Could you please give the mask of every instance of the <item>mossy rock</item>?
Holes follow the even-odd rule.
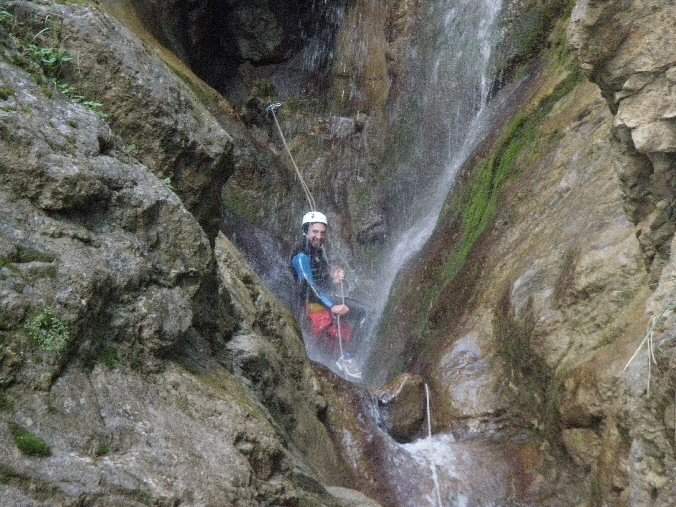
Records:
[[[15,90],[10,87],[0,87],[0,100],[4,101],[8,99],[10,97],[15,94]]]
[[[52,452],[50,447],[44,440],[28,431],[28,430],[14,423],[10,423],[10,430],[18,448],[24,455],[34,457],[46,457],[51,456]]]

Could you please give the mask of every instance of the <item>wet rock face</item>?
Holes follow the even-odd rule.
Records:
[[[388,384],[380,388],[375,392],[378,402],[378,409],[382,419],[382,425],[387,432],[391,434],[393,438],[399,442],[410,442],[420,435],[422,424],[425,418],[425,389],[423,381],[419,376],[408,374],[403,374]]]
[[[218,356],[221,361],[227,363],[236,373],[250,381],[252,388],[296,442],[299,447],[306,450],[310,461],[323,470],[338,469],[339,465],[329,440],[317,417],[327,406],[308,361],[300,333],[292,315],[269,291],[260,278],[255,275],[243,257],[224,235],[220,234],[216,240],[215,255],[218,264],[219,296],[225,314],[233,314],[237,327],[227,342],[216,345],[222,347],[222,354]]]
[[[676,61],[673,50],[676,40],[673,28],[676,16],[672,2],[660,0],[644,2],[600,2],[585,0],[577,3],[572,15],[569,30],[571,41],[585,70],[593,81],[600,87],[614,114],[614,133],[619,145],[634,158],[634,162],[622,168],[619,174],[623,184],[627,212],[637,227],[637,234],[648,266],[655,282],[669,257],[671,239],[676,228],[673,218],[676,207],[676,112],[674,108],[674,90],[676,86]]]
[[[213,116],[195,100],[178,78],[116,22],[93,7],[52,5],[48,2],[4,2],[18,20],[0,24],[0,266],[0,504],[36,504],[48,494],[50,505],[69,505],[78,500],[120,505],[159,504],[247,505],[278,504],[339,505],[324,489],[322,480],[344,485],[342,468],[319,417],[326,405],[290,315],[276,302],[233,248],[219,241],[218,272],[208,238],[195,216],[206,210],[199,205],[223,175],[213,173],[228,156],[231,140]],[[60,45],[60,38],[41,39],[32,32],[57,17],[71,51],[83,51],[80,81],[72,68],[57,76],[93,96],[97,91],[117,97],[106,120],[48,82],[43,68],[22,60],[32,74],[11,63],[26,57],[21,49],[27,35],[35,43]],[[43,445],[50,457],[36,458],[14,435],[17,426]],[[163,161],[173,168],[184,167],[193,187],[164,181]],[[128,144],[130,138],[145,148],[149,166],[140,163]],[[94,79],[115,82],[114,73],[121,85],[93,89]],[[212,289],[211,308],[201,297]],[[176,184],[184,204],[169,183]]]
[[[49,491],[50,505],[69,505],[78,498],[93,498],[112,505],[141,505],[147,502],[201,504],[252,505],[263,498],[260,486],[274,473],[282,473],[288,465],[276,429],[265,420],[256,404],[236,382],[220,373],[221,382],[208,385],[181,367],[171,365],[161,373],[148,377],[120,369],[95,368],[91,373],[71,369],[56,382],[51,391],[27,394],[14,389],[7,394],[14,408],[11,414],[1,413],[0,436],[3,442],[0,457],[4,476],[22,479],[3,481],[0,490],[3,505],[35,504],[35,490]],[[46,459],[35,459],[19,452],[5,428],[8,419],[18,423],[47,442],[53,455]]]

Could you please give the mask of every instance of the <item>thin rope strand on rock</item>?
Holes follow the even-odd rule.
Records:
[[[337,317],[338,333],[339,338],[340,360],[344,358],[342,334],[340,316],[338,313]],[[341,291],[341,302],[343,306],[345,304],[344,289],[343,281],[341,279],[340,283]]]
[[[281,107],[282,103],[276,103],[268,106],[267,110],[271,112],[284,147],[291,161],[306,197],[307,202],[310,207],[310,211],[316,211],[317,209],[315,201],[293,157],[290,150],[282,130],[275,111],[277,108]]]
[[[433,482],[435,487],[435,491],[437,499],[438,507],[443,507],[441,499],[440,491],[436,468],[436,465],[433,459],[431,461],[431,466]],[[426,403],[427,424],[428,428],[428,437],[430,440],[432,436],[431,427],[431,420],[430,399],[429,388],[427,383],[425,383]]]

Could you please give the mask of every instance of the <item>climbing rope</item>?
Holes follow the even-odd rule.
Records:
[[[355,379],[361,379],[362,375],[361,371],[355,369],[351,358],[346,358],[343,349],[343,344],[341,320],[340,315],[336,315],[337,319],[338,332],[340,355],[336,363],[339,369],[346,375]],[[341,304],[345,306],[344,286],[342,281],[340,282],[341,292]]]
[[[292,155],[282,130],[276,114],[276,110],[283,106],[283,103],[280,102],[271,104],[265,109],[271,113],[278,131],[284,147],[291,161],[306,197],[306,199],[311,211],[316,211],[317,207],[314,199]]]
[[[344,358],[343,345],[342,332],[340,316],[338,313],[337,318],[337,322],[339,342],[339,346],[340,354],[339,361],[342,361]],[[340,281],[341,295],[341,304],[345,306],[344,285],[342,280]]]
[[[435,488],[435,491],[437,499],[437,503],[438,507],[443,507],[442,504],[440,491],[438,478],[437,474],[436,465],[433,458],[431,460],[431,465],[432,477]],[[427,421],[428,437],[431,441],[432,436],[431,425],[430,397],[429,388],[427,383],[424,384],[426,396],[426,409]]]

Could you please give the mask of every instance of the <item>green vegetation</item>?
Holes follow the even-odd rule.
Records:
[[[169,176],[163,179],[163,181],[164,185],[170,190],[173,192],[176,192],[176,187],[173,185],[171,176]]]
[[[25,68],[32,72],[38,81],[44,83],[46,78],[45,92],[48,97],[52,97],[54,91],[58,91],[73,101],[82,105],[105,121],[110,116],[104,112],[102,103],[89,99],[79,92],[76,87],[62,80],[62,72],[66,65],[73,60],[69,53],[58,44],[58,25],[52,22],[52,26],[43,29],[33,36],[29,43],[18,39],[14,39],[21,50],[21,57],[17,57],[16,64]],[[50,34],[49,41],[36,42],[41,39],[45,39],[46,33]],[[1,91],[0,99],[4,101]]]
[[[6,23],[10,22],[14,19],[14,15],[10,12],[6,10],[0,10],[0,23]]]
[[[259,224],[260,220],[255,198],[247,198],[247,193],[232,185],[226,185],[222,192],[222,201],[225,207],[228,211],[252,224]]]
[[[116,368],[119,364],[119,356],[118,351],[114,346],[106,345],[102,347],[100,355],[100,363],[110,369]]]
[[[9,87],[0,87],[0,100],[4,101],[6,100],[10,97],[15,94],[15,90]]]
[[[103,457],[109,455],[112,451],[111,447],[109,446],[100,446],[95,452],[95,456],[98,458]]]
[[[62,321],[49,309],[45,309],[28,320],[24,326],[24,330],[34,343],[38,345],[41,350],[50,353],[62,354],[66,350],[73,340],[73,334],[69,327]]]
[[[63,49],[55,47],[40,47],[33,43],[31,43],[25,46],[25,49],[29,57],[42,68],[47,76],[56,76],[64,63],[72,61],[72,57]]]
[[[71,85],[60,81],[55,78],[51,78],[47,80],[51,86],[75,102],[81,104],[87,109],[93,112],[102,119],[105,120],[110,116],[103,111],[103,104],[99,102],[88,100],[82,95]]]
[[[536,0],[529,2],[532,4],[515,23],[515,32],[513,36],[516,45],[512,64],[522,63],[532,58],[541,52],[542,48],[547,46],[549,37],[556,22],[561,19],[568,20],[575,2],[570,0],[550,0],[546,1]]]
[[[409,337],[408,349],[417,348],[419,358],[430,352],[437,339],[438,329],[444,329],[465,304],[471,304],[472,288],[479,269],[478,265],[467,266],[478,245],[492,226],[499,210],[505,188],[517,181],[525,168],[534,166],[545,155],[548,146],[560,136],[560,132],[551,129],[545,133],[541,126],[556,103],[576,88],[584,79],[580,70],[573,66],[556,88],[527,111],[513,119],[484,160],[461,182],[444,209],[437,228],[437,236],[447,236],[451,246],[439,251],[432,261],[426,263],[426,268],[413,283],[418,287],[415,293],[409,291],[408,320],[403,325],[400,318],[384,318],[385,328],[382,332],[392,336],[400,335]],[[452,293],[455,302],[449,305],[448,299]],[[565,291],[565,280],[561,280],[561,289]],[[394,289],[400,291],[405,290],[402,285]]]
[[[46,252],[40,251],[36,249],[21,246],[17,246],[16,252],[12,260],[18,263],[39,262],[50,263],[56,260],[54,256]]]
[[[10,430],[14,439],[15,443],[18,448],[24,455],[36,457],[47,457],[52,455],[51,449],[47,443],[39,437],[31,433],[26,429],[14,423],[10,423]]]
[[[127,157],[127,163],[131,163],[132,162],[132,158],[137,154],[138,150],[137,145],[135,144],[131,144],[129,145],[125,145],[122,149],[122,150],[125,154]]]
[[[104,112],[103,108],[103,104],[99,102],[88,100],[81,102],[81,103],[85,108],[94,113],[103,120],[107,120],[110,115]]]
[[[538,147],[543,144],[539,127],[556,102],[573,90],[581,82],[581,73],[574,71],[549,95],[542,100],[533,111],[526,115],[518,115],[508,127],[491,155],[471,176],[464,192],[452,202],[446,211],[446,218],[453,215],[461,225],[461,233],[457,248],[447,257],[440,275],[445,282],[441,287],[439,294],[464,267],[471,253],[488,228],[493,223],[504,186],[521,174],[521,168],[527,165],[521,158],[536,159],[539,155]]]

